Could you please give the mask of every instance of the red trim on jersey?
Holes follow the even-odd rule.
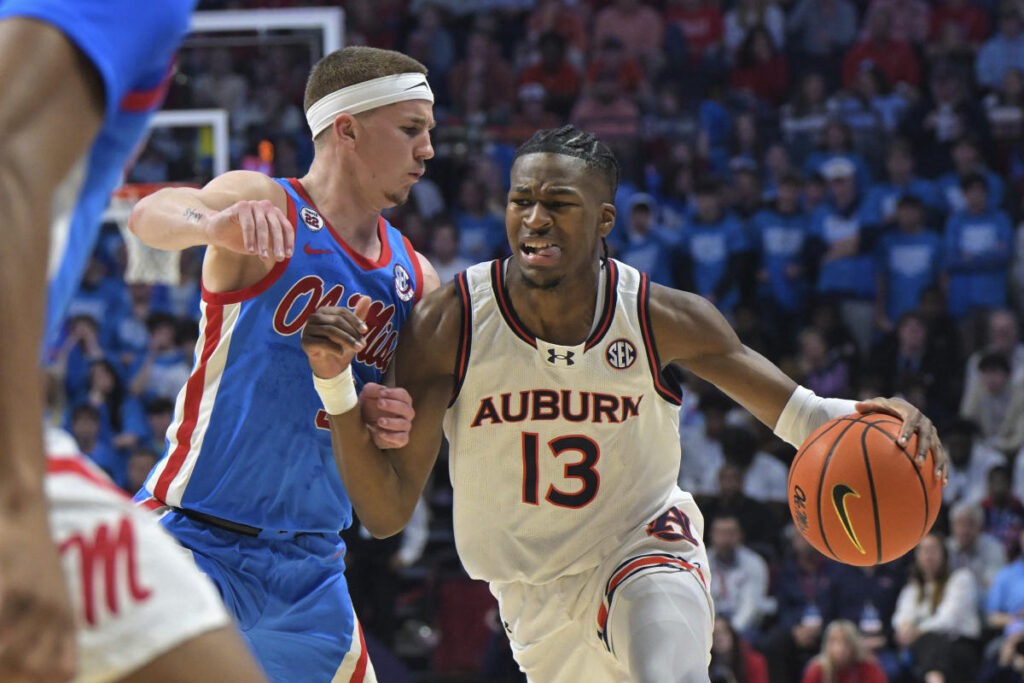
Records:
[[[168,90],[174,69],[174,60],[172,59],[160,83],[149,89],[132,90],[125,94],[119,104],[119,110],[131,113],[145,113],[159,108]]]
[[[211,304],[206,309],[207,322],[205,330],[205,343],[198,365],[189,378],[185,386],[183,417],[176,434],[177,446],[168,458],[167,463],[154,488],[152,495],[161,500],[166,500],[169,487],[179,472],[191,446],[191,438],[197,424],[200,405],[205,387],[205,375],[207,363],[219,344],[223,319],[223,306]]]
[[[72,474],[85,479],[129,501],[129,496],[120,488],[112,482],[90,468],[81,458],[72,456],[64,457],[47,457],[47,474]]]
[[[524,341],[536,347],[537,339],[520,320],[511,305],[506,294],[503,261],[497,260],[492,263],[492,285],[500,312],[513,332]],[[616,306],[619,276],[617,266],[609,259],[605,266],[608,270],[607,285],[604,302],[601,313],[601,317],[596,327],[585,343],[584,351],[588,350],[600,342],[610,328],[613,319]]]
[[[224,305],[237,303],[254,298],[269,289],[282,275],[290,263],[291,256],[284,260],[276,263],[272,269],[262,278],[254,284],[239,290],[224,292],[212,292],[206,289],[201,278],[202,299],[209,304]],[[296,223],[297,211],[293,199],[286,194],[288,220],[294,232],[296,231]]]
[[[500,259],[492,262],[492,285],[500,312],[512,331],[522,340],[536,348],[537,344],[536,338],[519,319],[506,297],[504,281],[503,263]]]
[[[681,405],[682,401],[681,391],[671,389],[665,382],[661,370],[660,360],[655,346],[648,312],[649,304],[649,282],[646,274],[641,273],[641,280],[638,295],[638,315],[641,326],[642,336],[646,350],[648,365],[653,378],[656,390],[661,397],[675,405]]]
[[[388,264],[392,257],[391,247],[387,237],[386,224],[384,218],[378,215],[378,236],[381,246],[380,254],[376,262],[370,259],[354,250],[337,232],[321,211],[317,207],[297,178],[288,178],[287,180],[298,195],[317,212],[324,221],[326,227],[335,240],[362,270],[367,271],[380,268]]]
[[[597,614],[597,619],[599,634],[606,647],[611,650],[606,629],[610,609],[616,589],[625,581],[632,576],[647,569],[662,566],[676,568],[680,570],[694,571],[703,585],[707,587],[703,574],[697,566],[675,556],[660,554],[641,556],[627,560],[616,569],[606,585],[605,596]]]
[[[608,273],[604,304],[601,319],[594,331],[586,343],[584,351],[587,351],[600,342],[610,328],[613,319],[616,306],[619,276],[617,265],[610,259],[605,262]]]
[[[451,397],[448,406],[451,407],[459,396],[467,371],[471,348],[472,334],[472,304],[468,287],[468,276],[466,271],[462,271],[455,277],[455,286],[460,298],[462,310],[462,321],[457,349],[457,355],[455,371],[455,380]]]
[[[349,683],[361,683],[364,681],[367,668],[368,658],[368,654],[361,626],[357,621],[357,629],[361,651],[357,662]]]
[[[408,256],[413,266],[415,279],[415,294],[413,302],[414,305],[419,302],[422,297],[423,291],[423,272],[419,257],[416,252],[411,243],[406,236],[402,235],[403,243]]]
[[[671,558],[660,556],[654,556],[650,557],[642,557],[630,562],[615,574],[609,582],[606,592],[607,595],[611,595],[619,585],[631,574],[638,569],[657,565],[678,566],[688,570],[697,570],[695,566],[688,562],[679,558]],[[703,578],[698,570],[698,574],[703,584]]]
[[[137,503],[137,506],[152,511],[165,507],[166,507],[166,504],[152,497],[149,497]]]

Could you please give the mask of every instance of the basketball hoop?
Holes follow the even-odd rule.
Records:
[[[108,207],[103,216],[103,220],[116,223],[125,243],[127,252],[127,265],[124,279],[127,284],[164,284],[172,286],[180,285],[180,252],[158,250],[144,244],[127,228],[132,209],[140,199],[166,187],[198,187],[197,185],[182,183],[136,183],[123,185],[113,192]]]

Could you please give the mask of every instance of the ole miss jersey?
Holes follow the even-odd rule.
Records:
[[[177,398],[174,421],[168,431],[168,450],[147,479],[143,492],[161,502],[260,528],[296,531],[338,531],[351,523],[351,507],[333,459],[327,418],[313,386],[310,364],[300,345],[302,327],[315,310],[325,305],[353,307],[361,294],[372,299],[367,319],[367,344],[351,363],[358,388],[368,381],[380,382],[391,360],[399,331],[420,295],[422,279],[415,253],[407,240],[381,217],[379,221],[380,256],[374,262],[353,251],[318,211],[297,179],[277,179],[287,194],[289,220],[295,231],[294,256],[278,263],[262,280],[244,290],[224,293],[202,292],[201,325],[193,372]]]
[[[0,17],[26,17],[53,25],[71,41],[95,67],[104,88],[105,116],[97,138],[83,159],[71,170],[54,197],[45,342],[53,344],[68,305],[79,284],[100,229],[100,219],[113,189],[120,183],[125,164],[143,136],[152,113],[158,109],[166,91],[174,53],[185,34],[196,0],[107,0],[103,2],[83,2],[79,0],[0,0]]]
[[[454,492],[453,514],[456,546],[470,576],[487,581],[541,583],[596,567],[639,525],[656,516],[675,492],[680,460],[678,433],[680,388],[661,371],[648,313],[650,286],[647,276],[619,261],[606,260],[596,322],[588,339],[577,346],[556,345],[535,337],[516,316],[504,285],[504,263],[497,261],[473,266],[455,279],[465,309],[458,356],[455,395],[443,421],[449,442],[450,475]]]

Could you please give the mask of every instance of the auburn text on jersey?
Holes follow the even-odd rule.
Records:
[[[512,422],[565,420],[569,422],[620,423],[638,416],[643,397],[621,396],[595,392],[564,390],[535,389],[517,392],[516,396],[509,392],[482,398],[471,427]]]

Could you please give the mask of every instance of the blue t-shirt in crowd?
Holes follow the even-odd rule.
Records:
[[[492,259],[506,242],[505,225],[501,217],[488,212],[481,216],[477,216],[461,211],[456,211],[452,217],[459,232],[460,247],[459,255],[475,263]]]
[[[670,287],[674,286],[672,267],[672,262],[676,247],[676,240],[669,232],[659,226],[652,226],[644,236],[634,232],[627,232],[627,240],[620,253],[621,260],[639,270],[648,274],[651,280],[660,284]]]
[[[119,411],[121,424],[119,429],[114,426],[111,413],[113,407],[108,403],[104,403],[96,407],[99,413],[99,430],[97,438],[101,444],[113,448],[114,437],[124,433],[131,434],[137,436],[140,442],[145,442],[150,432],[144,409],[140,401],[132,396],[126,395],[122,400]],[[73,408],[69,407],[64,419],[64,428],[70,431]]]
[[[952,215],[947,222],[945,233],[945,263],[950,275],[948,303],[949,313],[955,317],[960,317],[977,308],[1005,308],[1007,297],[1008,275],[1013,234],[1009,218],[1003,211],[990,211],[979,215],[962,212]]]
[[[788,311],[795,311],[799,309],[806,294],[806,273],[801,272],[795,277],[790,277],[786,272],[789,267],[803,265],[802,258],[810,226],[810,217],[803,211],[786,214],[772,208],[760,211],[751,218],[749,225],[749,233],[754,246],[758,250],[759,268],[767,272],[767,281],[759,281],[759,296],[772,301],[780,307]]]
[[[889,320],[895,322],[906,312],[917,308],[922,291],[937,282],[942,268],[943,248],[941,238],[933,231],[923,230],[915,234],[909,234],[897,231],[884,235],[878,245],[878,272],[886,278],[886,293],[885,310]]]
[[[872,255],[863,253],[837,259],[821,264],[819,271],[818,292],[864,299],[875,297],[876,289],[874,264]],[[866,230],[866,225],[856,204],[846,210],[839,210],[831,201],[819,206],[813,215],[811,222],[811,234],[822,242],[826,249],[836,243],[854,237],[864,238]]]
[[[1011,614],[1016,614],[1024,608],[1024,560],[1018,559],[998,571],[987,594],[985,609],[989,614],[997,612]]]
[[[918,198],[924,206],[930,209],[944,210],[944,202],[936,184],[926,179],[914,176],[907,184],[898,185],[890,182],[876,183],[867,192],[864,200],[862,212],[866,224],[873,225],[880,225],[893,219],[896,211],[898,200],[904,196],[912,196]]]
[[[730,257],[735,254],[749,249],[743,225],[731,214],[723,213],[716,223],[702,223],[695,216],[682,231],[679,248],[692,264],[692,272],[696,293],[706,297],[711,296],[722,278],[727,276]],[[739,294],[735,278],[727,292],[720,300],[715,302],[719,310],[726,313],[730,312],[737,302]]]
[[[68,303],[66,318],[70,319],[79,316],[89,317],[96,321],[100,328],[101,339],[105,341],[110,340],[112,333],[112,323],[122,315],[125,295],[125,283],[117,277],[105,277],[93,286],[82,283]]]
[[[83,455],[104,471],[118,486],[125,487],[127,483],[127,457],[120,453],[109,444],[98,440],[93,449]]]
[[[943,175],[936,181],[946,212],[951,214],[966,210],[966,201],[960,186],[960,177],[954,172],[950,172]],[[996,174],[987,169],[981,172],[985,179],[988,190],[988,196],[987,207],[989,211],[996,211],[1001,208],[1004,196],[1004,184],[1002,179]]]

